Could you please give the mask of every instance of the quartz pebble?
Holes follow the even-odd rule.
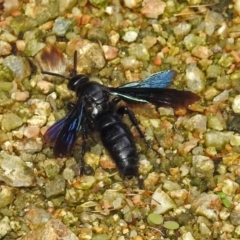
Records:
[[[232,108],[234,112],[235,113],[239,114],[240,112],[240,95],[236,95],[234,99],[233,98]]]
[[[11,45],[7,42],[3,41],[0,40],[0,56],[5,56],[10,54],[12,50],[12,49]]]
[[[217,221],[219,213],[219,212],[222,208],[222,205],[221,200],[218,195],[213,194],[209,193],[210,194],[204,193],[202,193],[193,201],[192,206],[197,215],[204,216],[208,219],[213,221]]]
[[[174,202],[169,196],[168,194],[167,194],[159,188],[154,192],[154,193],[152,197],[151,205],[154,206],[155,206],[154,213],[161,214],[167,212],[171,209],[172,209],[176,206]]]
[[[20,157],[12,155],[10,155],[6,152],[2,151],[0,153],[0,170],[1,168],[0,175],[0,180],[4,182],[8,185],[15,187],[27,187],[34,186],[35,184],[35,177],[32,169],[26,166],[26,164],[22,161]]]
[[[163,14],[166,6],[166,3],[160,0],[144,0],[143,2],[143,6],[141,10],[141,13],[148,18],[154,18],[154,19],[158,18],[159,15]]]
[[[29,233],[18,239],[21,240],[29,240],[36,239],[34,240],[51,239],[66,239],[77,240],[79,239],[73,232],[69,230],[67,226],[62,223],[61,220],[57,219],[52,219],[45,224],[40,227],[39,229],[30,231]]]

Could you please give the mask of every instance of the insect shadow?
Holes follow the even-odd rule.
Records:
[[[144,135],[139,126],[137,119],[131,109],[125,106],[119,106],[118,102],[122,100],[128,103],[150,103],[158,106],[171,107],[175,109],[187,107],[199,99],[198,95],[190,91],[182,91],[166,88],[175,76],[175,71],[169,70],[155,73],[139,81],[133,82],[117,87],[107,87],[97,82],[92,81],[85,75],[77,74],[76,67],[77,52],[74,53],[74,68],[71,77],[67,77],[54,73],[43,71],[41,73],[65,78],[69,80],[68,84],[68,88],[75,92],[77,99],[76,103],[70,105],[70,109],[66,116],[57,122],[48,129],[43,137],[44,142],[53,145],[53,152],[55,157],[65,157],[70,156],[77,137],[81,131],[83,141],[82,146],[82,152],[79,160],[80,168],[80,174],[82,174],[84,169],[84,157],[87,147],[86,143],[89,131],[97,131],[104,147],[106,148],[120,173],[122,177],[132,178],[134,176],[138,176],[138,167],[139,159],[133,135],[127,125],[123,122],[122,118],[124,114],[128,115],[132,123],[136,128],[140,136],[144,140],[148,147],[155,151],[144,137]]]

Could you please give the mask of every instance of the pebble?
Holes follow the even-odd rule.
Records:
[[[28,99],[30,95],[28,91],[23,91],[19,92],[21,91],[15,91],[17,92],[13,92],[11,95],[11,98],[15,100],[20,102],[24,102]]]
[[[27,234],[19,239],[20,240],[43,240],[52,239],[50,240],[57,239],[65,239],[78,240],[79,238],[65,225],[58,219],[52,219],[38,229],[36,230],[31,231]]]
[[[49,198],[47,199],[60,196],[58,195],[63,195],[65,192],[65,180],[61,175],[57,175],[53,180],[48,182],[45,186],[46,194],[46,198]]]
[[[144,0],[142,4],[143,4],[143,6],[141,10],[141,12],[145,17],[150,18],[156,19],[161,15],[163,14],[166,6],[166,3],[160,0]]]
[[[208,47],[204,46],[195,46],[192,50],[192,55],[197,57],[201,59],[206,59],[210,58],[213,54],[213,52]]]
[[[214,130],[209,130],[204,134],[204,138],[205,146],[208,147],[214,147],[218,150],[221,150],[224,146],[225,144],[229,143],[230,140],[232,135],[233,135],[233,132],[221,132]]]
[[[4,58],[3,63],[3,65],[9,67],[11,70],[15,75],[18,79],[22,79],[30,75],[31,71],[29,63],[26,58],[18,56],[11,55]]]
[[[107,45],[103,45],[102,47],[106,60],[111,60],[115,59],[118,55],[118,48]]]
[[[196,131],[200,133],[204,133],[207,129],[207,117],[205,115],[197,114],[196,115],[185,121],[184,126],[187,130],[191,132]]]
[[[43,146],[42,139],[40,138],[36,138],[34,139],[28,139],[24,141],[21,140],[17,141],[14,142],[13,146],[17,151],[29,153],[31,154],[36,153],[41,151]]]
[[[138,7],[142,1],[140,0],[124,0],[124,5],[129,8],[132,9]]]
[[[38,136],[40,132],[40,128],[37,126],[29,126],[25,127],[25,128],[23,133],[25,137],[30,138],[34,138],[38,137]]]
[[[207,156],[197,155],[198,156],[193,156],[192,161],[192,165],[191,172],[193,176],[203,177],[211,177],[213,176],[214,168],[214,164],[212,160],[208,157]]]
[[[236,95],[234,99],[233,100],[232,105],[232,109],[234,112],[235,113],[239,114],[240,112],[240,95]]]
[[[0,237],[2,240],[4,236],[8,234],[8,231],[9,233],[12,229],[10,225],[10,221],[9,217],[5,216],[0,220]]]
[[[16,114],[11,112],[3,114],[1,122],[1,126],[2,130],[6,131],[7,132],[17,128],[21,126],[23,123],[22,119]]]
[[[191,91],[198,93],[202,92],[205,88],[206,84],[206,81],[204,73],[194,64],[189,64],[186,69],[186,73],[185,78],[187,86]]]
[[[5,56],[10,54],[12,50],[12,49],[11,45],[7,42],[0,40],[0,56]]]
[[[128,53],[129,51],[129,55],[136,57],[137,60],[141,61],[145,62],[143,61],[148,61],[150,58],[150,56],[147,48],[142,44],[137,43],[133,43],[129,46]]]
[[[231,135],[230,142],[231,146],[240,146],[240,136],[238,135],[233,135],[232,137]]]
[[[102,50],[97,43],[91,42],[87,40],[78,39],[74,39],[74,40],[69,41],[67,45],[66,52],[69,56],[73,56],[76,49],[78,49],[77,70],[77,72],[82,73],[89,74],[94,72],[95,71],[93,70],[98,71],[104,67],[106,63],[105,57],[103,52]]]
[[[59,17],[55,20],[52,31],[58,36],[63,36],[61,37],[65,36],[65,35],[70,28],[74,21],[74,19],[68,18],[68,19],[61,17]]]
[[[121,64],[125,71],[126,70],[133,70],[139,68],[142,64],[141,62],[136,59],[137,58],[133,56],[129,56],[127,57],[123,57],[121,60]]]
[[[209,193],[202,193],[193,201],[192,206],[193,209],[197,215],[204,216],[208,219],[212,221],[217,221],[219,216],[219,212],[222,208],[222,205],[220,197],[218,195]]]
[[[31,168],[27,167],[24,161],[22,161],[20,157],[12,155],[10,155],[6,152],[2,151],[0,153],[0,170],[1,168],[0,175],[0,180],[6,183],[7,185],[15,187],[27,187],[34,186],[35,184],[35,178],[33,170]]]
[[[230,179],[225,179],[222,183],[222,192],[226,194],[231,196],[235,196],[235,194],[239,187],[239,184]]]
[[[182,235],[182,239],[185,240],[194,240],[196,239],[192,236],[191,232],[186,232],[188,233],[185,233]]]
[[[232,211],[230,215],[230,220],[231,222],[234,226],[239,225],[240,225],[240,203],[237,203]]]
[[[216,116],[212,115],[208,115],[210,116],[207,116],[207,123],[208,127],[213,129],[215,130],[222,131],[225,127],[221,120]]]
[[[159,214],[161,214],[167,212],[172,209],[176,207],[175,203],[174,202],[169,196],[168,194],[167,194],[159,188],[154,192],[154,194],[152,196],[151,205],[155,207],[153,212]]]
[[[101,42],[103,44],[107,44],[108,42],[108,37],[105,30],[102,28],[97,27],[93,27],[88,31],[87,38],[92,42]]]
[[[1,185],[0,190],[0,209],[4,208],[5,207],[11,203],[14,199],[14,188],[7,186]]]
[[[35,229],[44,224],[50,220],[51,214],[45,210],[41,208],[39,208],[35,206],[32,205],[25,209],[26,213],[24,216],[24,219],[27,220],[28,224],[29,224],[31,229]]]
[[[130,30],[132,31],[129,31],[125,32],[125,33],[122,37],[123,40],[127,42],[132,42],[136,41],[136,40],[138,36],[138,32],[136,31]]]

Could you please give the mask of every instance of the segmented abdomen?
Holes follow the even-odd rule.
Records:
[[[116,114],[107,114],[100,117],[97,121],[97,126],[98,126],[97,130],[99,131],[101,140],[105,148],[107,149],[116,165],[121,175],[125,177],[130,178],[138,175],[138,157],[136,148],[133,136],[128,126],[123,123],[121,117]]]

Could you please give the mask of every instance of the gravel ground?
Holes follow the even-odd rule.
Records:
[[[88,0],[0,0],[0,193],[0,239],[43,240],[63,239],[102,240],[143,240],[168,239],[173,240],[240,239],[240,87],[240,1],[168,0]],[[108,86],[115,87],[144,78],[154,73],[170,69],[176,71],[176,77],[168,87],[196,92],[202,98],[186,109],[157,108],[152,105],[142,104],[128,105],[134,111],[147,140],[159,154],[146,147],[127,117],[123,118],[133,133],[139,155],[139,172],[143,182],[141,187],[137,178],[123,180],[96,133],[91,133],[88,140],[89,148],[84,159],[90,174],[79,177],[77,161],[81,153],[82,138],[77,139],[71,158],[54,158],[52,148],[43,143],[43,136],[48,128],[68,112],[67,103],[76,101],[76,95],[67,88],[68,79],[42,74],[42,70],[56,73],[69,77],[74,65],[73,56],[77,49],[77,72]]]

